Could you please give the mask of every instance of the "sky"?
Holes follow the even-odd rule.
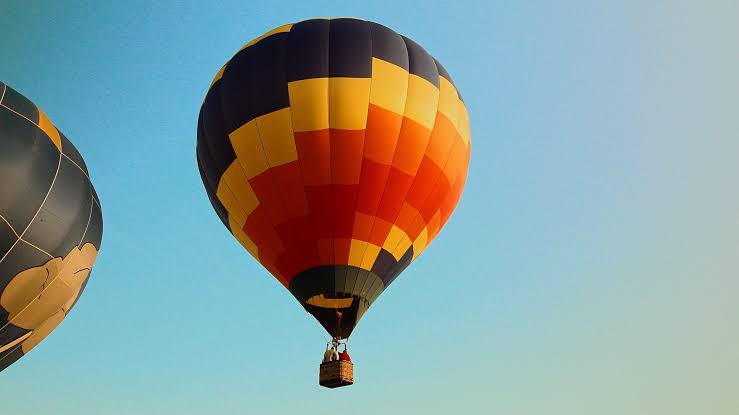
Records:
[[[83,154],[102,204],[105,227],[102,249],[87,288],[67,320],[37,348],[0,374],[2,414],[156,415],[279,413],[322,414],[334,409],[354,414],[406,413],[441,414],[736,414],[739,407],[739,191],[739,154],[738,7],[734,1],[621,1],[599,2],[402,1],[166,2],[1,1],[0,6],[0,79],[37,103]],[[274,278],[250,257],[221,224],[207,200],[195,163],[196,116],[213,75],[244,43],[283,23],[331,16],[352,16],[379,22],[419,42],[449,70],[470,111],[473,148],[467,187],[456,212],[434,243],[387,290],[364,317],[350,340],[357,384],[332,391],[317,386],[317,372],[327,335]]]

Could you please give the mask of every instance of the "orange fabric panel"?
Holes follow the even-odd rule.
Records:
[[[457,204],[461,196],[464,184],[464,177],[459,177],[452,186],[449,193],[443,202],[440,207],[441,217],[441,226],[443,227],[448,220]]]
[[[412,222],[418,214],[418,210],[411,205],[407,201],[403,203],[397,218],[395,221],[395,225],[402,230],[407,234],[409,229]]]
[[[393,224],[378,217],[376,217],[373,225],[369,240],[372,245],[383,246],[386,238],[389,233]]]
[[[452,122],[443,114],[439,112],[437,115],[434,128],[431,135],[426,154],[439,168],[443,167],[448,159],[453,146],[457,140],[461,139]]]
[[[421,209],[432,192],[434,187],[442,174],[442,170],[428,157],[425,155],[415,176],[413,183],[408,192],[405,199],[408,203],[417,209]]]
[[[438,210],[446,194],[448,193],[451,186],[443,174],[438,177],[438,178],[433,190],[419,211],[425,223],[429,223]]]
[[[431,131],[412,120],[404,118],[398,139],[394,157],[392,163],[393,167],[411,176],[415,175],[422,158],[426,150],[431,135]]]
[[[403,120],[402,116],[391,111],[386,110],[380,107],[370,104],[369,108],[367,124],[365,135],[364,158],[377,163],[391,165],[395,149]]]
[[[406,228],[406,232],[411,240],[415,240],[421,233],[426,226],[426,223],[421,214],[417,214],[412,221]]]
[[[467,157],[466,158],[467,146],[461,141],[457,141],[452,150],[450,157],[443,169],[444,174],[449,182],[451,183],[459,173],[466,165]]]
[[[353,226],[353,230],[352,235],[353,239],[355,239],[366,242],[369,238],[374,220],[374,216],[372,216],[359,212],[355,212]]]
[[[377,216],[391,223],[394,222],[403,203],[406,195],[413,181],[413,177],[393,167],[390,170],[381,201],[377,212]]]

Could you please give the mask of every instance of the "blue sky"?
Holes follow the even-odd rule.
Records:
[[[88,287],[70,317],[44,343],[0,375],[3,414],[82,414],[323,413],[335,407],[355,413],[494,414],[729,414],[739,406],[738,306],[739,272],[738,116],[737,6],[728,1],[678,2],[594,2],[378,1],[351,5],[347,2],[161,2],[131,1],[114,5],[68,1],[4,1],[0,7],[0,79],[35,101],[76,145],[85,158],[103,206],[105,229],[102,250]],[[195,164],[195,131],[199,107],[212,76],[234,52],[249,40],[285,22],[329,16],[353,16],[380,22],[418,41],[449,69],[470,110],[474,148],[467,187],[455,214],[437,240],[380,298],[360,323],[350,343],[359,382],[349,389],[325,390],[317,385],[317,367],[326,336],[322,329],[269,274],[258,265],[223,228],[207,201]]]

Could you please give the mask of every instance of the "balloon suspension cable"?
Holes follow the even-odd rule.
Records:
[[[333,337],[327,344],[327,349],[332,348],[336,350],[338,353],[340,345],[343,345],[345,351],[348,350],[348,339],[341,339],[343,338],[336,336],[338,337]]]

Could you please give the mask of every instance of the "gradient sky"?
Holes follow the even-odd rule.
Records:
[[[46,341],[0,375],[0,412],[4,414],[111,415],[326,413],[332,409],[354,414],[390,414],[735,415],[739,409],[739,194],[736,183],[739,172],[739,34],[736,1],[575,1],[571,2],[411,1],[324,2],[164,1],[89,2],[1,0],[0,5],[0,79],[36,102],[83,153],[102,203],[105,223],[103,246],[87,289],[68,319]],[[473,151],[467,189],[454,215],[441,235],[368,311],[349,343],[357,368],[357,385],[331,391],[317,386],[318,365],[327,335],[287,292],[241,248],[217,219],[202,188],[195,161],[195,134],[198,110],[213,74],[247,41],[283,23],[324,16],[353,16],[380,22],[418,41],[450,71],[471,112]]]

